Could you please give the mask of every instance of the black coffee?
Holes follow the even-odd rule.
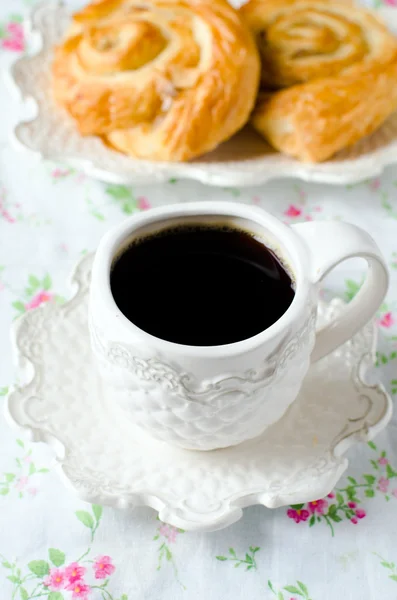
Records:
[[[205,225],[181,225],[135,241],[116,259],[111,272],[110,280],[113,297],[121,312],[138,327],[156,337],[176,343],[197,346],[214,346],[236,342],[252,337],[275,323],[287,310],[294,298],[294,291],[291,278],[273,252],[249,233],[236,228]]]

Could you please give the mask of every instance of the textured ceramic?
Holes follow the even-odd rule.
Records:
[[[135,214],[110,230],[101,240],[94,260],[89,311],[92,346],[102,378],[113,387],[115,401],[121,404],[135,423],[160,440],[193,450],[210,450],[238,444],[260,434],[279,419],[297,396],[311,359],[316,360],[327,354],[352,336],[374,316],[385,296],[388,280],[387,269],[377,246],[367,233],[353,225],[340,222],[310,222],[289,227],[262,209],[244,204],[228,202],[202,202],[170,205]],[[110,271],[115,256],[133,239],[184,222],[229,223],[251,231],[283,259],[295,282],[295,297],[290,307],[277,322],[258,335],[234,344],[210,347],[181,345],[156,338],[139,329],[122,314],[114,301],[110,287]],[[364,256],[369,266],[366,283],[353,302],[326,328],[316,333],[318,281],[341,261],[352,256]],[[189,314],[189,298],[185,297],[182,302],[189,318],[194,319],[194,314]],[[158,289],[159,299],[166,290]],[[198,279],[197,286],[206,284]]]
[[[161,520],[187,530],[209,531],[227,526],[240,518],[244,507],[259,503],[270,508],[314,500],[329,493],[349,463],[343,455],[352,444],[371,439],[387,425],[391,415],[391,401],[381,385],[368,385],[364,380],[374,358],[375,330],[370,323],[344,346],[311,367],[298,398],[281,420],[260,437],[236,447],[209,452],[195,452],[179,449],[154,440],[128,420],[101,383],[93,363],[88,332],[87,309],[92,257],[88,256],[79,264],[73,280],[79,289],[72,300],[62,305],[48,303],[24,315],[14,322],[13,337],[18,365],[19,386],[11,390],[6,402],[6,414],[9,421],[29,434],[32,440],[48,443],[56,452],[59,468],[64,480],[84,501],[124,508],[146,505],[159,511]],[[333,301],[330,305],[320,304],[319,317],[324,324],[330,321],[344,308],[342,301]]]
[[[393,116],[375,133],[352,147],[340,153],[332,160],[316,165],[304,164],[274,151],[249,126],[214,151],[191,162],[176,164],[135,160],[108,149],[97,137],[82,138],[68,115],[54,106],[49,91],[52,48],[60,39],[70,20],[68,9],[55,2],[50,1],[36,7],[28,24],[34,49],[41,48],[38,53],[18,59],[11,69],[12,79],[23,98],[34,100],[37,115],[17,125],[13,136],[21,144],[44,158],[68,163],[90,175],[109,182],[125,184],[165,181],[171,178],[181,178],[194,179],[208,184],[224,186],[247,186],[260,184],[275,178],[298,177],[304,180],[340,184],[357,182],[381,173],[386,166],[397,162],[397,113]],[[397,17],[395,9],[383,9],[378,11],[389,25],[397,31]]]

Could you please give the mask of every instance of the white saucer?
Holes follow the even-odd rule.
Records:
[[[212,152],[187,163],[170,163],[135,160],[109,149],[97,138],[80,136],[73,121],[55,106],[48,91],[50,87],[50,70],[54,45],[59,42],[70,20],[70,11],[59,3],[50,0],[35,8],[29,23],[30,43],[34,40],[41,50],[32,56],[23,56],[16,61],[10,74],[14,85],[24,100],[33,99],[37,115],[19,123],[15,129],[13,137],[18,143],[46,159],[65,162],[89,175],[111,183],[132,184],[166,181],[173,177],[197,180],[207,184],[223,186],[248,186],[261,184],[272,179],[297,177],[303,180],[339,184],[345,184],[358,182],[381,173],[386,166],[397,162],[397,113],[390,117],[385,124],[372,135],[362,140],[352,147],[341,152],[331,160],[320,164],[305,164],[275,151],[256,133],[248,127]],[[382,9],[377,12],[393,31],[397,31],[397,11],[393,9]]]
[[[370,324],[340,349],[311,368],[300,395],[281,420],[256,439],[236,447],[207,452],[181,450],[151,439],[130,421],[104,390],[93,367],[87,327],[87,302],[92,256],[87,256],[78,265],[73,280],[79,287],[73,299],[63,305],[49,303],[20,317],[13,325],[13,336],[19,368],[20,387],[12,389],[7,399],[6,414],[11,423],[28,431],[33,441],[42,441],[54,447],[63,479],[83,499],[93,503],[132,508],[139,505],[147,505],[159,511],[161,520],[186,530],[217,530],[241,518],[243,507],[259,503],[270,508],[315,500],[329,493],[349,463],[342,455],[352,444],[370,439],[386,426],[391,416],[391,400],[381,385],[370,386],[362,380],[372,363],[375,340],[374,327]],[[321,319],[327,320],[341,308],[342,301],[320,307]]]

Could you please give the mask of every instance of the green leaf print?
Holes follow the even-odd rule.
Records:
[[[112,185],[108,185],[106,189],[106,193],[110,195],[116,199],[122,199],[129,198],[133,195],[131,189],[126,186],[122,185],[110,184]]]
[[[58,567],[62,566],[65,562],[65,554],[61,551],[57,549],[53,548],[50,548],[48,552],[50,561],[57,567]]]
[[[28,600],[29,596],[29,595],[26,589],[22,587],[19,588],[19,589],[21,600]]]
[[[45,291],[46,289],[46,291],[50,289],[52,285],[52,280],[49,274],[46,274],[44,278],[42,284]]]
[[[239,559],[234,548],[230,547],[228,551],[229,551],[230,556],[224,557],[226,556],[220,555],[216,556],[216,559],[220,561],[230,561],[235,563],[234,566],[236,569],[242,565],[246,565],[246,571],[257,569],[257,564],[255,559],[255,555],[260,549],[260,547],[256,547],[250,546],[249,549],[250,552],[246,552],[245,557]]]
[[[85,511],[76,511],[76,515],[79,520],[87,527],[91,529],[95,528],[94,527],[94,520],[90,513],[89,513]]]
[[[106,189],[106,193],[112,197],[116,202],[120,202],[122,210],[126,214],[131,214],[137,210],[137,202],[135,197],[131,188],[121,185],[109,185]]]
[[[304,595],[308,596],[309,592],[308,593],[308,589],[306,585],[299,581],[297,581],[297,583],[299,587],[302,591],[304,594]]]
[[[23,17],[19,14],[12,13],[9,18],[10,22],[15,23],[22,23],[23,21]]]
[[[380,559],[380,564],[385,568],[391,572],[390,576],[389,574],[389,578],[393,581],[397,582],[397,571],[395,563],[386,561],[382,556],[376,553],[373,554],[376,556]]]
[[[294,594],[302,595],[302,593],[297,587],[288,585],[283,588],[284,590]]]
[[[20,301],[14,301],[12,304],[12,305],[17,311],[21,312],[25,312],[25,305]]]
[[[50,569],[49,565],[46,561],[40,560],[36,560],[29,563],[28,562],[28,567],[32,573],[33,573],[38,577],[42,578],[49,573],[49,569]]]
[[[28,278],[28,281],[31,286],[36,289],[40,286],[40,282],[38,278],[36,276],[32,275],[31,274]]]
[[[307,586],[300,581],[296,581],[297,585],[287,585],[283,587],[283,591],[285,591],[290,594],[294,594],[294,596],[298,596],[306,600],[310,600],[309,596],[309,592]],[[268,587],[271,591],[277,598],[277,600],[284,600],[285,596],[283,595],[282,591],[276,591],[273,585],[269,579],[268,583]],[[291,598],[291,600],[296,600],[296,598]]]
[[[103,511],[102,506],[93,504],[95,505],[92,505],[92,510],[95,517],[98,523],[100,521],[102,514]]]
[[[372,475],[365,475],[363,476],[369,485],[370,485],[374,484],[376,481],[376,477],[375,477]]]
[[[56,592],[52,591],[54,592],[50,592],[50,593],[48,596],[48,600],[63,600],[64,597],[63,596],[60,592],[54,591]]]
[[[353,280],[349,279],[348,278],[345,282],[346,290],[345,289],[344,299],[349,302],[350,301],[354,298],[360,289],[362,285],[362,282],[358,283]]]

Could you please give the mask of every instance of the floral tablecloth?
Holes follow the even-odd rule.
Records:
[[[359,445],[349,453],[350,467],[329,497],[304,505],[270,511],[261,507],[246,508],[242,520],[227,529],[211,534],[190,534],[161,523],[153,510],[143,508],[127,513],[82,502],[64,489],[54,470],[54,455],[47,447],[17,438],[0,417],[0,600],[122,600],[195,599],[332,600],[341,596],[346,600],[393,600],[397,598],[397,418],[373,443]],[[278,182],[247,190],[231,188],[212,189],[196,183],[172,180],[162,185],[130,188],[99,183],[62,164],[45,164],[9,145],[9,131],[23,112],[2,79],[0,83],[0,314],[1,334],[0,395],[5,396],[15,377],[8,331],[13,318],[52,299],[61,302],[70,294],[66,279],[78,258],[96,247],[101,236],[110,226],[134,212],[162,204],[212,198],[253,203],[267,208],[288,223],[316,219],[345,219],[370,230],[382,249],[391,270],[390,292],[377,317],[379,336],[376,372],[391,393],[397,395],[397,168],[388,169],[381,177],[356,185],[338,188],[292,181]],[[0,69],[5,70],[27,45],[20,22],[35,0],[0,2]],[[325,284],[325,293],[350,300],[360,287],[364,268],[359,260],[344,263]]]

